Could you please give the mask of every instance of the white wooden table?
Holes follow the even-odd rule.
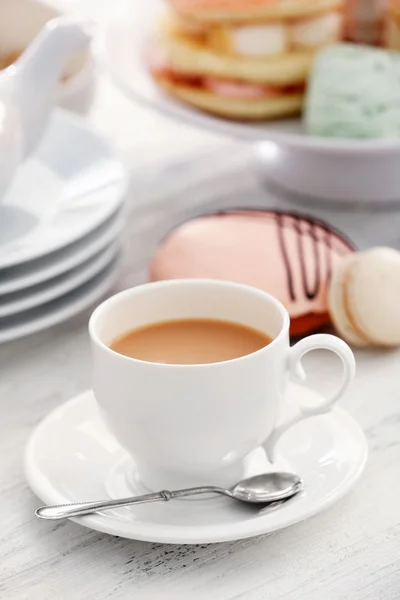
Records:
[[[204,546],[165,546],[118,539],[88,530],[70,522],[45,523],[35,520],[32,513],[38,502],[24,482],[22,463],[24,446],[35,425],[53,408],[90,386],[90,358],[87,326],[88,312],[65,324],[33,337],[0,347],[0,598],[16,600],[103,600],[107,599],[218,600],[400,600],[400,378],[398,374],[400,352],[357,352],[358,370],[356,382],[342,404],[363,425],[370,443],[370,457],[365,474],[349,496],[328,512],[304,523],[275,534],[241,542]],[[163,235],[180,220],[216,207],[241,206],[290,206],[289,200],[266,193],[249,165],[251,156],[246,148],[170,122],[131,105],[103,78],[90,121],[115,142],[132,173],[127,241],[116,290],[145,281],[147,260]],[[400,212],[385,213],[356,210],[336,212],[314,207],[296,207],[329,219],[352,236],[361,247],[383,242],[400,247]],[[309,360],[311,383],[323,387],[325,376],[334,373],[336,366],[321,354]]]

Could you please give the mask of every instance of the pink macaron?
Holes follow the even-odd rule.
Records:
[[[180,278],[211,278],[234,281],[254,286],[272,294],[284,304],[291,316],[291,334],[295,336],[306,334],[331,324],[328,306],[328,288],[333,268],[356,249],[347,238],[325,223],[310,217],[287,212],[255,210],[238,210],[209,215],[191,220],[178,227],[167,236],[159,247],[150,263],[150,280],[158,280]]]

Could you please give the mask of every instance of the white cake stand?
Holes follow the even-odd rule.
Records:
[[[292,193],[322,201],[369,203],[399,202],[400,198],[400,142],[384,140],[340,140],[307,136],[302,130],[300,121],[295,119],[262,124],[254,124],[234,122],[207,115],[164,95],[154,83],[147,70],[144,55],[150,32],[163,8],[163,3],[159,0],[144,3],[140,0],[131,0],[129,13],[120,15],[101,27],[93,43],[93,52],[99,63],[129,98],[142,102],[168,116],[211,131],[253,143],[257,160],[263,166],[269,180]]]

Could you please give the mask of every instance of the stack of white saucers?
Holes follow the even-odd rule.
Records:
[[[28,335],[61,322],[90,306],[102,297],[114,283],[121,242],[124,215],[123,206],[126,189],[126,177],[122,165],[108,145],[77,118],[62,111],[56,111],[48,129],[35,155],[22,165],[10,189],[0,201],[0,343]]]

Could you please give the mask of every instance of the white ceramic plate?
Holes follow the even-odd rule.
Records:
[[[94,256],[109,244],[120,236],[124,223],[124,215],[118,213],[90,234],[72,245],[38,259],[0,271],[0,303],[3,297],[1,296],[23,290],[60,275],[77,266]]]
[[[400,202],[400,171],[398,167],[400,156],[400,140],[359,140],[326,138],[310,136],[305,133],[300,119],[290,119],[261,123],[238,122],[212,116],[178,101],[166,95],[156,86],[147,69],[145,56],[149,43],[150,33],[165,7],[161,0],[144,3],[139,0],[131,0],[129,14],[116,17],[101,27],[93,43],[93,53],[97,61],[130,99],[142,102],[165,115],[212,132],[252,142],[264,142],[256,154],[256,160],[262,167],[262,175],[293,194],[321,200],[348,202]]]
[[[115,282],[116,276],[116,266],[118,258],[113,260],[101,272],[78,288],[61,297],[46,303],[38,307],[4,318],[0,318],[0,343],[3,343],[27,336],[60,323],[74,316],[80,312],[86,309],[103,297]]]
[[[344,411],[337,408],[331,414],[303,421],[280,441],[277,467],[298,473],[304,479],[304,491],[277,509],[254,510],[226,498],[210,498],[188,499],[122,508],[79,518],[73,520],[84,526],[113,535],[145,541],[182,544],[222,542],[268,533],[302,521],[330,507],[347,493],[361,474],[367,460],[367,442],[358,424]],[[35,430],[27,447],[25,459],[25,473],[29,485],[43,503],[55,504],[122,497],[139,494],[145,491],[135,479],[135,464],[105,427],[99,415],[93,393],[89,391],[78,396],[52,412]],[[316,393],[302,386],[289,384],[287,400],[297,402],[300,394],[302,405],[316,400]],[[264,452],[260,449],[253,458],[253,473],[272,469],[267,465]]]
[[[127,185],[127,179],[121,163],[106,142],[88,128],[81,119],[58,109],[54,114],[49,127],[35,155],[21,166],[11,187],[0,205],[0,269],[17,265],[38,258],[67,246],[80,239],[101,225],[122,205]]]
[[[97,254],[77,267],[44,283],[39,284],[25,290],[5,295],[0,297],[0,318],[16,314],[43,304],[60,297],[79,287],[96,275],[115,259],[119,250],[119,243],[114,242]]]
[[[149,43],[149,36],[154,29],[159,17],[165,10],[165,3],[161,0],[153,0],[144,4],[139,0],[131,0],[130,13],[107,22],[99,31],[93,45],[93,51],[97,60],[112,76],[117,83],[131,98],[140,100],[173,117],[215,132],[251,141],[271,140],[291,147],[308,148],[331,151],[335,149],[340,152],[375,152],[382,149],[394,149],[400,154],[400,145],[399,141],[371,140],[346,140],[308,136],[303,130],[299,119],[288,119],[265,123],[254,123],[231,121],[211,116],[172,99],[160,92],[148,72],[145,59],[146,49]]]

